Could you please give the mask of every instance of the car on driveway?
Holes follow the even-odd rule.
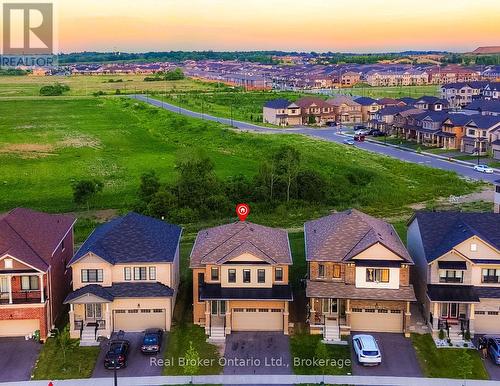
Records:
[[[147,329],[144,333],[144,335],[141,347],[141,352],[145,354],[158,354],[161,350],[161,346],[163,338],[163,330],[159,329]]]
[[[127,360],[130,343],[128,340],[115,340],[110,342],[109,349],[104,359],[104,367],[107,369],[118,369],[127,367]]]
[[[487,165],[483,164],[479,164],[479,165],[474,166],[474,170],[478,171],[479,172],[490,174],[494,173],[494,170],[490,167]]]
[[[371,335],[362,334],[353,336],[353,346],[358,363],[366,366],[371,365],[378,365],[381,363],[382,359],[381,353],[375,338]]]
[[[500,365],[500,336],[486,336],[487,340],[487,345],[488,353],[490,357],[495,364]]]
[[[350,139],[344,139],[343,143],[347,145],[354,145],[354,141]]]

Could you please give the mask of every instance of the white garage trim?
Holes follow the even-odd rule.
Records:
[[[475,333],[484,334],[495,334],[500,332],[500,312],[492,310],[488,311],[485,310],[483,311],[480,310],[475,312],[474,318],[475,316],[474,327]]]
[[[143,331],[149,328],[160,328],[164,330],[166,329],[166,309],[154,309],[119,309],[113,311],[114,330],[120,330],[132,332],[138,332]]]
[[[40,323],[39,319],[25,319],[19,320],[0,320],[0,337],[11,337],[32,335],[35,331],[40,329]]]
[[[351,323],[351,330],[356,331],[381,332],[386,332],[403,333],[403,320],[404,314],[402,310],[374,309],[359,309],[353,308],[351,312],[350,325]]]
[[[232,320],[232,331],[283,331],[283,309],[279,308],[234,308],[231,310]]]

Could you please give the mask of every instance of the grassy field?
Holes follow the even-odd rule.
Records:
[[[412,334],[411,339],[416,351],[421,368],[425,377],[443,378],[474,379],[481,379],[485,380],[489,378],[483,363],[477,350],[469,349],[443,348],[437,349],[430,334]],[[463,371],[470,365],[470,373]]]
[[[43,77],[21,76],[0,76],[0,98],[5,97],[35,97],[39,96],[39,91],[42,86],[51,85],[57,82],[65,84],[70,87],[70,91],[64,95],[73,96],[90,96],[96,92],[101,91],[107,94],[115,94],[117,90],[125,94],[145,91],[154,92],[164,92],[210,91],[217,90],[217,84],[198,81],[190,79],[186,79],[177,81],[160,82],[144,82],[145,75],[75,75],[73,76],[57,76]]]
[[[423,85],[423,86],[379,87],[356,87],[352,89],[347,89],[345,90],[354,95],[358,95],[370,97],[375,98],[381,98],[385,97],[396,98],[407,97],[418,98],[425,95],[439,96],[438,87],[437,85]]]
[[[353,206],[374,214],[386,215],[407,210],[406,205],[439,197],[468,193],[477,187],[473,184],[465,182],[451,173],[399,161],[341,145],[293,135],[272,136],[233,132],[216,123],[187,118],[124,98],[97,98],[53,100],[40,98],[29,100],[4,100],[0,107],[0,211],[17,206],[26,206],[53,212],[82,210],[73,204],[71,185],[75,180],[94,177],[105,182],[104,191],[90,204],[93,209],[116,208],[128,211],[135,203],[140,174],[150,169],[155,169],[164,181],[172,181],[176,174],[173,166],[176,155],[188,149],[203,147],[206,154],[213,159],[217,175],[223,178],[240,174],[251,176],[256,174],[261,161],[272,150],[284,144],[294,145],[303,155],[304,167],[317,170],[335,182],[335,201],[330,208],[290,204],[279,208],[273,213],[252,212],[252,220],[279,226],[301,226],[303,221],[334,208],[340,209]]]

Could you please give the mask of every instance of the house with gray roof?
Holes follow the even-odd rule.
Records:
[[[322,333],[326,341],[338,341],[341,335],[348,334],[353,331],[391,332],[409,334],[410,314],[410,304],[416,300],[413,288],[409,281],[410,271],[413,262],[393,226],[381,220],[353,209],[306,222],[304,227],[306,256],[308,271],[306,291],[309,312],[308,321],[311,333]]]
[[[279,331],[288,335],[288,326],[289,304],[293,299],[292,291],[289,282],[289,267],[293,264],[287,232],[281,229],[272,228],[245,221],[241,221],[203,230],[198,233],[190,257],[190,266],[193,276],[193,322],[205,328],[206,333],[211,340],[224,340],[227,335],[235,331]]]
[[[148,328],[159,328],[169,331],[179,283],[179,246],[182,230],[179,226],[132,212],[114,219],[96,228],[68,263],[68,268],[72,270],[73,290],[65,299],[65,303],[69,305],[70,334],[72,338],[80,338],[80,345],[98,345],[99,336],[110,337],[113,332],[121,330],[134,332],[143,331]]]
[[[416,265],[414,284],[417,296],[423,307],[423,315],[432,333],[437,336],[440,330],[445,331],[451,340],[460,340],[469,334],[500,334],[500,217],[499,213],[431,212],[422,211],[416,213],[409,223],[407,238],[408,250]]]
[[[302,123],[301,112],[301,108],[297,105],[284,98],[277,98],[279,99],[270,100],[265,103],[263,107],[263,122],[279,126],[293,126],[298,125]]]

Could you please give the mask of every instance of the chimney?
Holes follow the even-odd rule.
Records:
[[[494,213],[500,214],[500,179],[494,182],[495,187],[494,200]]]

